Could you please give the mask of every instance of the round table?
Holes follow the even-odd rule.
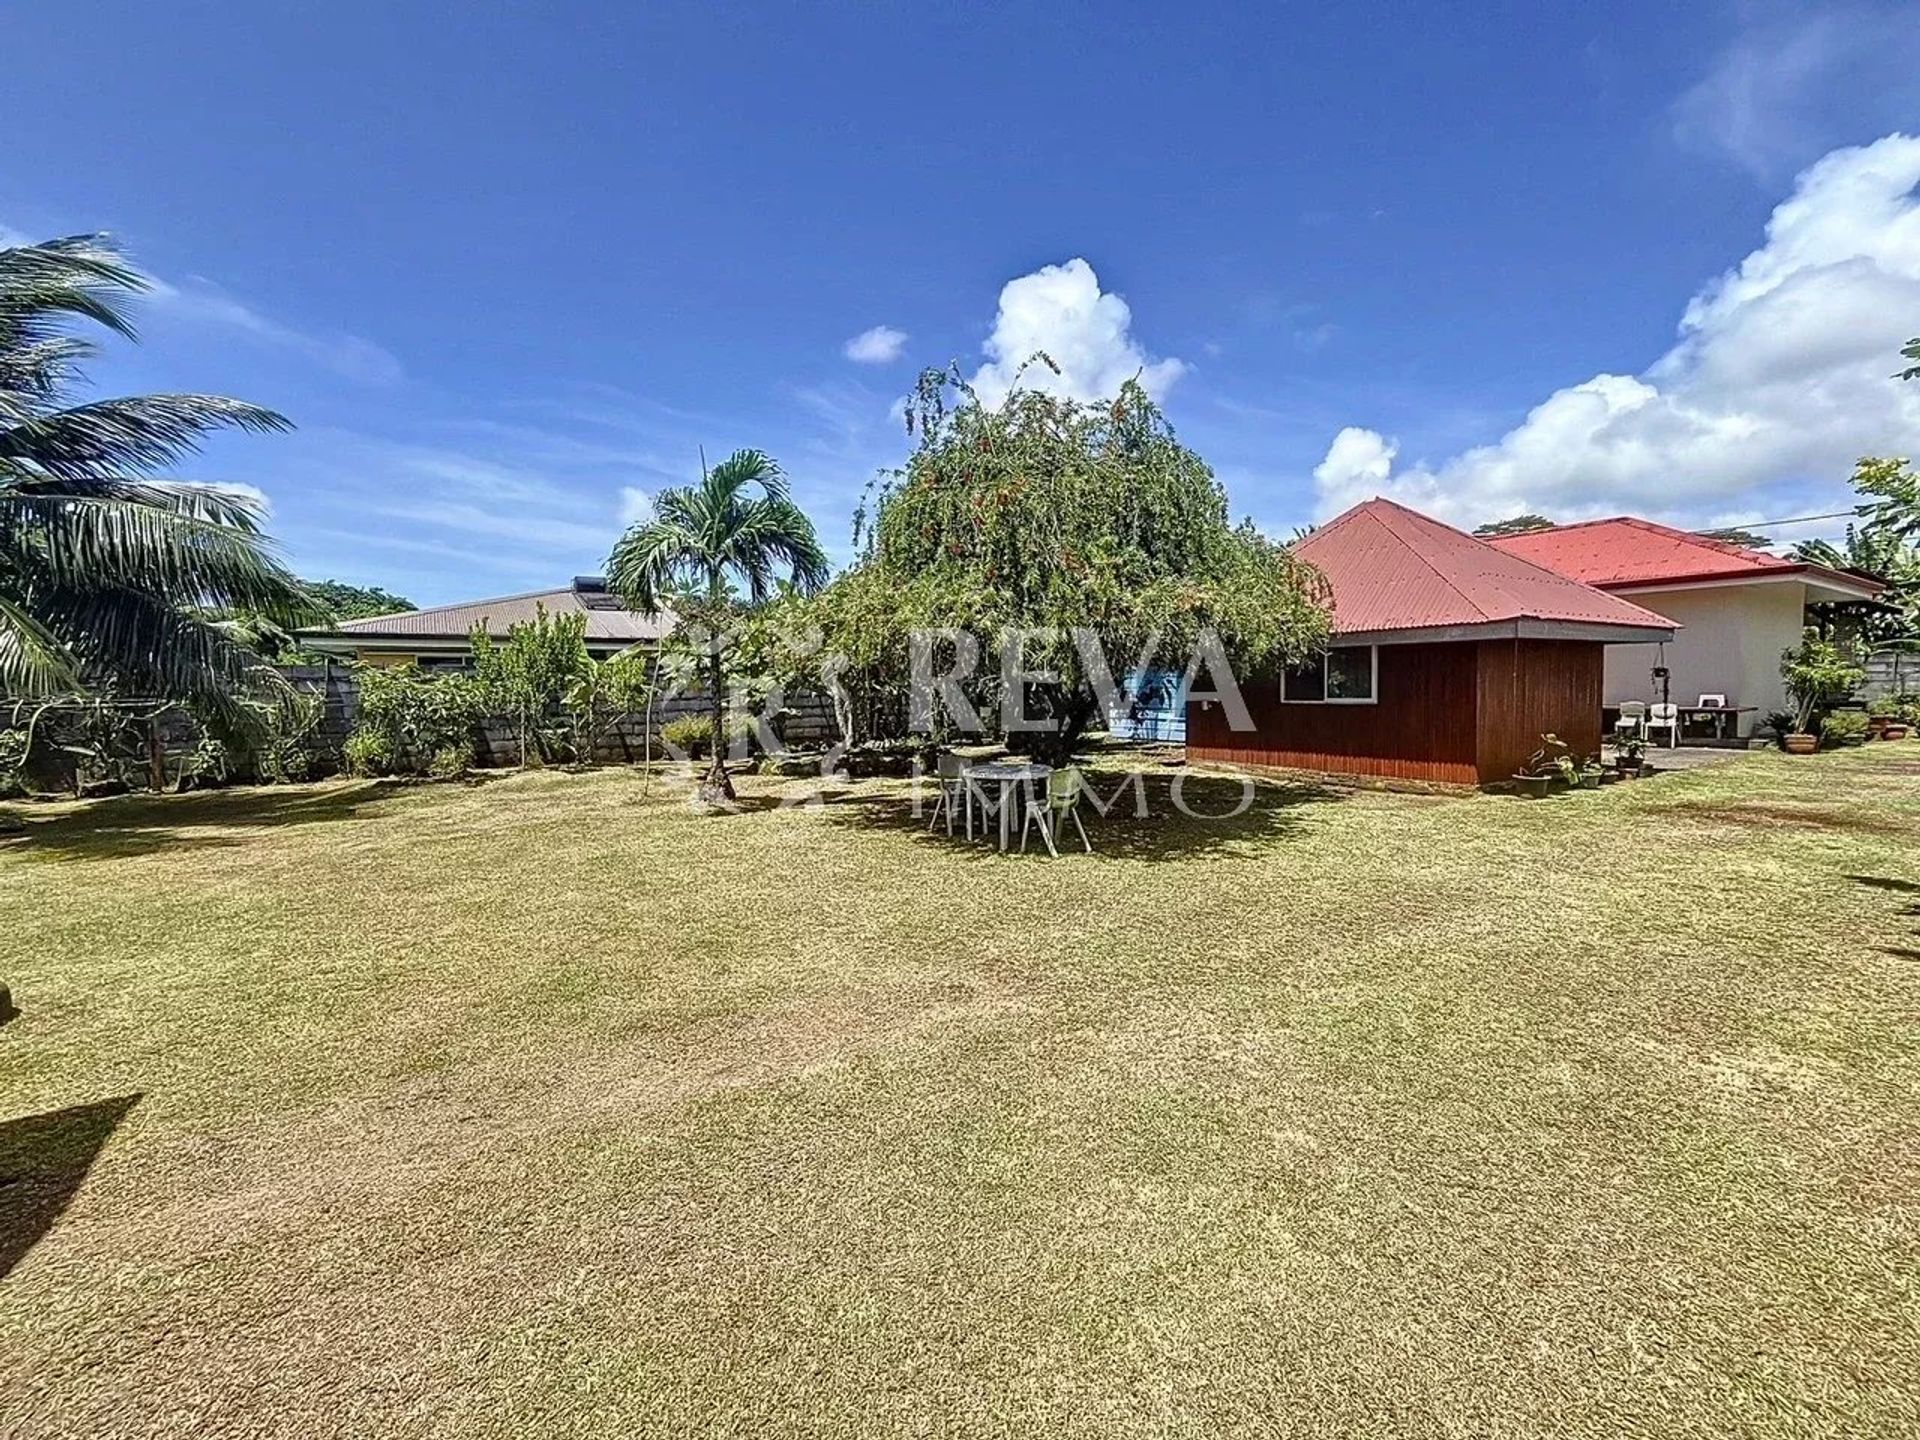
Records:
[[[999,788],[998,818],[999,822],[999,847],[1003,852],[1009,848],[1012,800],[1018,786],[1035,783],[1044,784],[1052,772],[1052,767],[1040,763],[1012,761],[997,761],[967,767],[966,776],[967,784],[997,784]]]

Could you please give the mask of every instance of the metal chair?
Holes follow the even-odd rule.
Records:
[[[1669,735],[1669,748],[1677,748],[1679,723],[1677,705],[1670,703],[1655,703],[1649,707],[1646,723],[1647,737],[1651,744],[1653,731],[1665,728]]]
[[[944,814],[948,836],[954,832],[954,807],[957,802],[964,806],[966,836],[970,841],[973,837],[973,786],[968,774],[970,766],[960,756],[942,752],[936,759],[936,773],[938,781],[938,795],[927,826],[930,832]]]
[[[1084,785],[1082,772],[1073,766],[1053,771],[1047,776],[1045,797],[1028,797],[1021,832],[1021,852],[1025,852],[1030,827],[1038,819],[1042,838],[1052,856],[1058,857],[1056,838],[1064,821],[1071,819],[1082,840],[1086,852],[1091,853],[1091,845],[1077,812]]]

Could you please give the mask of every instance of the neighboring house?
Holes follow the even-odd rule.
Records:
[[[672,616],[629,611],[600,577],[581,576],[564,588],[339,622],[331,627],[299,631],[298,639],[306,648],[375,665],[418,663],[425,668],[453,668],[469,663],[471,631],[479,625],[495,640],[504,639],[511,624],[533,620],[542,606],[549,615],[585,612],[585,644],[590,654],[600,660],[639,643],[657,643],[672,626]]]
[[[1417,781],[1468,785],[1504,782],[1540,747],[1542,733],[1555,732],[1582,756],[1600,751],[1603,659],[1608,646],[1670,641],[1676,627],[1663,616],[1556,573],[1389,501],[1374,498],[1345,512],[1295,544],[1294,552],[1320,569],[1332,590],[1334,641],[1326,653],[1275,682],[1242,686],[1254,729],[1233,730],[1223,702],[1207,698],[1204,672],[1186,706],[1188,754],[1193,760],[1272,765]]]
[[[1489,542],[1498,549],[1650,608],[1684,627],[1671,643],[1616,647],[1607,653],[1604,682],[1605,705],[1667,699],[1680,706],[1695,706],[1704,695],[1724,695],[1728,706],[1740,708],[1738,734],[1749,736],[1768,711],[1790,708],[1780,669],[1781,653],[1799,642],[1811,604],[1872,600],[1885,587],[1863,574],[1825,568],[1630,517],[1618,517],[1496,537]],[[1669,670],[1667,697],[1652,672],[1663,664]]]

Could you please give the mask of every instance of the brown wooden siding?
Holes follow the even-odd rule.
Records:
[[[1473,642],[1380,646],[1377,705],[1282,704],[1276,684],[1249,685],[1243,692],[1256,730],[1250,733],[1233,731],[1220,704],[1188,704],[1188,755],[1196,761],[1279,766],[1407,780],[1472,785],[1482,778],[1476,761],[1478,658]]]
[[[1477,755],[1481,782],[1492,783],[1508,779],[1540,746],[1542,733],[1555,733],[1580,758],[1600,751],[1604,646],[1588,641],[1490,640],[1478,642]]]

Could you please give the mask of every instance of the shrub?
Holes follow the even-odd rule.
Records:
[[[1864,712],[1849,710],[1836,710],[1828,713],[1820,723],[1820,736],[1822,747],[1827,748],[1858,743],[1865,739],[1868,732],[1868,718]]]
[[[434,753],[429,765],[429,774],[435,778],[453,778],[466,774],[471,756],[471,748],[464,746],[447,746]]]
[[[662,740],[670,749],[684,754],[692,760],[710,756],[712,723],[709,714],[683,716],[667,723],[661,729]],[[752,722],[746,717],[729,717],[724,732],[730,745],[749,734]]]
[[[386,736],[376,730],[356,729],[343,744],[342,755],[349,773],[364,777],[390,774],[393,768],[393,753]]]
[[[1767,713],[1761,723],[1760,729],[1771,734],[1776,748],[1785,750],[1787,734],[1796,732],[1798,721],[1794,711],[1776,710]]]
[[[1799,646],[1782,652],[1780,671],[1797,709],[1796,720],[1800,733],[1810,733],[1819,715],[1834,704],[1849,697],[1866,679],[1866,672],[1849,651],[1808,627]]]
[[[27,759],[31,743],[30,733],[24,729],[0,729],[0,799],[17,798],[27,793],[26,772]]]
[[[412,665],[385,668],[363,667],[360,671],[360,715],[348,747],[363,733],[379,737],[383,748],[371,749],[372,741],[363,742],[362,755],[382,761],[386,770],[360,772],[425,775],[439,752],[456,747],[471,755],[475,727],[482,717],[482,694],[471,679],[462,675],[424,676]]]
[[[282,703],[260,707],[259,723],[248,737],[252,745],[254,768],[260,780],[267,783],[296,783],[310,779],[318,771],[320,758],[315,740],[323,715],[323,702],[317,694],[296,692]]]

